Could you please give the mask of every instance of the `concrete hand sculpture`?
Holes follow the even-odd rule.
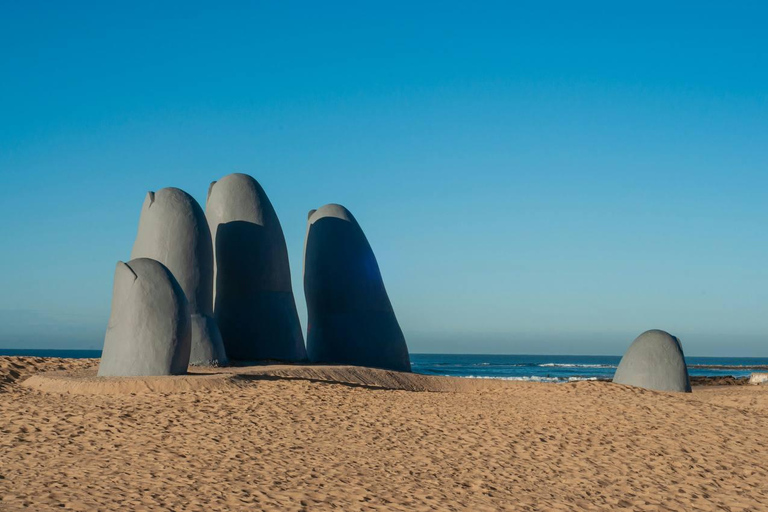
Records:
[[[195,199],[184,191],[176,188],[165,188],[155,192],[148,192],[142,208],[137,236],[131,253],[131,258],[151,258],[163,263],[173,274],[183,289],[188,300],[191,319],[191,350],[190,363],[194,365],[224,365],[228,362],[220,332],[213,318],[213,279],[214,265],[211,235],[205,214]]]
[[[98,372],[98,376],[155,376],[178,375],[186,373],[189,361],[191,340],[189,307],[184,292],[172,273],[160,262],[145,258],[139,258],[126,263],[118,262],[115,273],[111,313]]]
[[[659,391],[691,392],[690,382],[682,348],[679,339],[662,330],[649,330],[640,335],[631,345],[622,358],[614,376],[613,382]]]
[[[256,180],[246,174],[231,174],[210,185],[206,207],[206,213],[214,244],[215,277],[214,286],[214,314],[221,332],[227,354],[231,359],[243,361],[266,360],[299,361],[307,359],[305,347],[292,289],[287,249],[282,229],[276,214],[265,192]]]
[[[341,205],[329,204],[309,213],[304,265],[304,285],[309,317],[307,340],[307,349],[310,360],[314,362],[367,366],[402,371],[410,371],[409,355],[405,339],[389,300],[375,256],[362,230],[350,212]]]

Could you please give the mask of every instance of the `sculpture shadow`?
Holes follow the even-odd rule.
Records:
[[[284,258],[287,262],[284,246],[273,243],[273,237],[265,227],[248,221],[233,221],[219,225],[216,234],[216,288],[214,314],[219,327],[228,357],[237,360],[265,360],[292,361],[304,359],[306,354],[300,325],[290,282],[289,269],[274,263]]]

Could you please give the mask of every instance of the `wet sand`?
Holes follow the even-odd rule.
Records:
[[[342,367],[275,367],[213,371],[208,374],[138,383],[131,379],[93,385],[95,361],[10,357],[0,357],[0,510],[333,510],[731,510],[768,510],[768,386],[699,386],[689,395],[659,393],[601,382],[558,384],[489,381],[417,376]]]

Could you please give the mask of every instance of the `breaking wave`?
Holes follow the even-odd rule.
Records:
[[[586,364],[564,363],[545,363],[537,366],[544,367],[550,367],[573,368],[617,368],[617,365],[601,364]]]
[[[461,378],[482,379],[502,380],[509,381],[538,382],[557,383],[562,383],[582,381],[589,381],[608,380],[595,377],[557,377],[535,376],[490,376],[470,375],[466,375]]]

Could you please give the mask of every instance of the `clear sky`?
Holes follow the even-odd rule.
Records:
[[[768,11],[761,2],[208,2],[1,2],[0,15],[0,348],[100,348],[109,312],[114,264],[129,257],[145,192],[168,186],[183,188],[203,203],[209,182],[233,171],[250,173],[265,187],[280,217],[287,240],[298,307],[305,321],[301,260],[307,210],[329,202],[343,203],[356,215],[374,248],[392,301],[413,352],[621,354],[636,335],[652,327],[678,334],[688,355],[768,356]]]

